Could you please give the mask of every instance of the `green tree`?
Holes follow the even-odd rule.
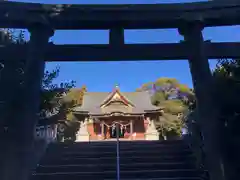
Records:
[[[223,164],[226,179],[239,179],[239,173],[237,168],[239,163],[238,159],[239,155],[240,147],[240,135],[239,130],[240,120],[240,96],[239,92],[240,88],[240,63],[238,60],[220,59],[218,62],[216,67],[213,71],[214,88],[214,92],[213,97],[216,105],[219,111],[219,119],[221,126],[219,127],[221,131],[220,135],[221,143],[221,152],[224,166]],[[195,134],[193,142],[198,146],[202,143],[204,145],[204,140],[195,135],[201,134],[201,130],[199,126],[198,121],[197,113],[196,103],[194,100],[189,108],[190,113],[186,118],[186,122],[188,122],[188,126],[190,133]],[[202,157],[201,153],[197,153],[198,159]],[[196,150],[200,149],[197,146]]]
[[[76,135],[77,130],[78,132],[79,126],[79,122],[77,121],[75,121],[75,117],[72,110],[76,106],[78,106],[82,104],[82,102],[84,94],[87,90],[86,86],[82,86],[81,88],[71,88],[62,99],[63,102],[65,106],[65,116],[67,121],[64,121],[59,127],[61,133],[59,134],[63,137],[60,137],[61,140],[64,136],[64,140],[66,141],[70,141],[71,142],[75,141]]]
[[[66,119],[71,121],[74,120],[74,116],[72,112],[72,109],[76,106],[81,106],[84,94],[87,90],[86,86],[85,85],[80,88],[74,88],[70,89],[68,93],[67,93],[65,97],[63,97],[63,101],[64,101],[66,105],[67,103],[66,109],[67,107]]]
[[[240,135],[238,127],[239,127],[240,123],[239,118],[240,120],[240,93],[239,95],[240,89],[240,62],[237,60],[231,60],[223,59],[218,62],[216,69],[213,72],[213,74],[215,82],[215,100],[217,103],[219,107],[220,116],[220,120],[225,128],[225,132],[224,132],[228,138],[228,140],[232,140],[237,142],[231,142],[234,144],[240,144]],[[237,148],[240,149],[240,147]]]
[[[59,97],[63,94],[68,92],[71,88],[75,87],[75,81],[66,82],[62,83],[56,83],[54,82],[59,75],[60,71],[60,67],[57,67],[51,71],[46,70],[43,77],[42,82],[41,101],[40,108],[39,112],[46,112],[51,111],[54,107],[59,106],[63,106],[63,101],[59,101]],[[27,42],[25,36],[25,31],[21,30],[20,31],[14,30],[4,30],[2,35],[5,39],[7,43],[20,44],[26,44]]]
[[[216,68],[213,72],[214,80],[215,80],[216,94],[216,100],[220,106],[220,111],[222,116],[225,117],[229,117],[234,115],[240,113],[240,97],[239,93],[240,87],[240,62],[237,60],[233,60],[221,59],[223,60],[219,60]]]
[[[63,106],[63,105],[66,106],[66,102],[62,100],[62,95],[68,92],[69,92],[69,90],[75,86],[75,81],[72,81],[64,83],[59,83],[61,84],[54,83],[54,81],[58,76],[60,72],[60,68],[58,67],[51,71],[45,71],[44,77],[43,78],[42,85],[41,98],[40,111],[51,111],[52,108],[60,105]]]
[[[152,93],[152,103],[155,105],[163,108],[163,112],[158,121],[156,121],[156,125],[160,133],[163,137],[166,136],[170,137],[171,136],[177,136],[181,135],[182,127],[183,129],[184,124],[182,120],[182,114],[188,109],[188,105],[194,98],[194,94],[192,90],[188,87],[187,86],[180,83],[179,83],[177,79],[164,77],[158,79],[154,82],[147,83],[143,85],[142,86],[142,87],[137,89],[137,91],[147,91],[151,93]]]
[[[39,123],[52,123],[49,121],[59,121],[59,118],[63,118],[66,120],[72,120],[72,118],[69,118],[69,114],[71,114],[71,108],[77,103],[73,103],[74,97],[70,102],[68,98],[72,96],[74,90],[71,88],[75,87],[75,81],[66,82],[62,83],[55,83],[56,78],[60,75],[60,69],[61,68],[57,67],[50,71],[45,71],[42,81],[41,94],[41,99],[39,113],[40,117],[39,118]],[[25,31],[8,30],[4,30],[6,31],[2,31],[2,37],[5,43],[19,44],[23,44],[27,43],[25,39]],[[73,139],[77,130],[78,124],[75,122],[66,122],[62,121],[59,125],[64,128],[63,136],[68,138],[70,137]],[[80,102],[80,97],[76,99]],[[86,87],[82,88],[86,90]]]

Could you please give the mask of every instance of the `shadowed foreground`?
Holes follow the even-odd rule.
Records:
[[[199,180],[207,173],[196,169],[195,162],[195,158],[187,145],[181,140],[175,141],[120,141],[120,175],[121,179],[136,179],[140,180],[144,179],[169,180]],[[107,179],[112,180],[116,179],[116,142],[109,141],[107,142],[93,142],[85,143],[63,144],[56,144],[49,146],[48,150],[33,174],[31,180],[63,180],[67,179],[72,180],[85,179],[92,180]]]

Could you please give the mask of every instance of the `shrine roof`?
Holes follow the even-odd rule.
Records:
[[[86,92],[83,98],[83,101],[82,106],[75,107],[74,110],[75,113],[86,113],[91,115],[106,114],[110,114],[113,112],[121,112],[129,114],[142,114],[154,111],[154,112],[162,109],[163,108],[152,105],[150,95],[148,92],[120,92],[121,95],[125,98],[131,103],[131,107],[126,106],[122,105],[111,105],[105,108],[104,112],[102,107],[101,107],[103,102],[105,102],[108,97],[110,97],[113,92]]]

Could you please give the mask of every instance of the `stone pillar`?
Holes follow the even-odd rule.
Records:
[[[76,142],[83,142],[90,141],[90,136],[88,130],[88,122],[86,121],[80,123],[80,128],[78,132],[77,133],[76,138]]]
[[[148,117],[147,116],[148,123],[149,121],[147,129],[145,133],[145,140],[159,140],[159,133],[156,128],[154,121]]]
[[[179,28],[179,33],[184,36],[184,43],[188,49],[189,55],[188,59],[195,93],[197,99],[198,117],[198,123],[200,124],[204,137],[204,141],[206,153],[206,164],[210,174],[212,180],[224,180],[221,164],[222,162],[220,150],[221,149],[219,139],[220,132],[219,134],[220,127],[218,119],[218,109],[213,99],[214,92],[213,78],[209,67],[209,63],[205,53],[204,46],[204,42],[202,33],[203,27],[201,23],[186,23],[183,27]]]
[[[101,137],[103,141],[105,139],[104,126],[104,122],[101,122],[101,135],[103,137]]]
[[[134,133],[133,126],[133,120],[130,120],[130,132],[131,140],[133,140],[133,131]]]
[[[5,107],[6,112],[4,116],[1,120],[1,131],[3,128],[3,124],[5,130],[1,132],[0,141],[3,145],[0,149],[0,180],[24,180],[28,179],[30,171],[33,165],[36,151],[34,141],[34,136],[36,124],[38,119],[37,114],[39,112],[40,96],[41,83],[44,72],[44,54],[46,50],[49,38],[53,35],[52,29],[41,25],[34,25],[29,30],[31,34],[28,44],[28,53],[22,69],[15,69],[15,71],[21,70],[19,77],[13,77],[16,89],[15,92],[10,99],[11,100]],[[5,94],[5,96],[9,96],[9,94]]]

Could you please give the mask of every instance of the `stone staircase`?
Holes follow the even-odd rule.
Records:
[[[203,180],[202,175],[205,173],[195,169],[195,159],[188,147],[183,141],[179,140],[173,141],[120,141],[120,179],[123,180]],[[109,180],[116,180],[117,175],[116,168],[116,142],[111,141],[107,142],[95,142],[66,144],[54,144],[49,147],[44,157],[40,162],[31,178],[33,180],[102,180],[100,179]]]

